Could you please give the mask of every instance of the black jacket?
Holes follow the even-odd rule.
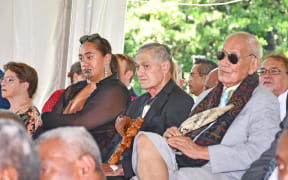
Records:
[[[144,116],[144,121],[140,130],[143,131],[148,131],[157,133],[161,135],[165,132],[166,129],[172,126],[179,126],[188,116],[194,103],[192,97],[186,93],[171,79],[158,94],[154,97],[155,99],[145,117]],[[143,108],[147,102],[151,97],[149,93],[146,93],[141,96],[137,97],[129,106],[126,115],[133,119],[135,119],[142,115]],[[131,178],[134,174],[132,168],[131,157],[132,159],[133,142],[132,146],[123,153],[123,158],[121,162],[124,169],[125,178]],[[113,150],[119,144],[121,140],[121,136],[117,134],[114,138],[112,142]],[[109,152],[105,160],[107,161],[113,152]]]

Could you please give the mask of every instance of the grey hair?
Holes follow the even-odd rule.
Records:
[[[237,33],[232,33],[232,34],[228,36],[226,40],[232,37],[238,37],[244,40],[246,40],[249,46],[250,47],[246,47],[256,56],[257,56],[257,58],[261,59],[263,55],[263,52],[262,47],[260,43],[256,38],[255,36],[249,33],[245,32],[235,32]]]
[[[11,120],[15,121],[21,125],[21,126],[25,127],[24,121],[21,119],[20,118],[17,114],[5,109],[0,109],[0,118],[4,118],[8,120],[8,119]]]
[[[18,180],[38,180],[40,171],[40,160],[35,146],[30,136],[27,134],[26,129],[16,122],[6,118],[0,118],[0,159],[0,171],[9,166],[15,168],[18,174]]]
[[[42,134],[36,139],[36,143],[39,149],[39,145],[44,141],[50,139],[58,138],[64,144],[69,146],[70,150],[72,151],[79,157],[82,155],[87,154],[91,155],[94,159],[96,164],[97,164],[96,168],[100,168],[101,162],[102,162],[101,157],[100,151],[96,142],[87,130],[83,127],[61,127],[46,132]]]
[[[150,44],[146,44],[139,48],[136,54],[136,56],[141,53],[144,52],[148,51],[152,52],[152,57],[156,60],[162,60],[162,61],[166,60],[170,61],[171,64],[172,60],[172,56],[171,58],[170,48],[168,46],[158,43],[148,43]]]

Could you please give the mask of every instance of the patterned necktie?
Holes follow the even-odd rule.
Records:
[[[269,180],[270,177],[274,170],[277,166],[277,163],[275,158],[274,158],[270,161],[268,169],[265,175],[264,180]]]
[[[226,88],[223,88],[223,91],[220,102],[218,107],[222,107],[226,106],[227,103],[229,98],[228,97],[228,93]]]

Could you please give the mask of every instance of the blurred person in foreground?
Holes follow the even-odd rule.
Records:
[[[38,156],[37,151],[32,140],[28,135],[24,127],[17,122],[11,120],[11,116],[3,118],[3,113],[0,116],[0,150],[0,180],[38,180],[40,171],[40,161]]]
[[[89,133],[85,128],[81,127],[63,127],[51,130],[44,133],[36,139],[36,143],[38,148],[38,152],[41,160],[41,165],[40,180],[104,180],[106,179],[104,175],[100,166],[101,162],[101,154],[97,144]]]
[[[288,130],[285,130],[281,136],[279,142],[277,146],[276,157],[277,162],[279,169],[279,180],[288,180],[288,150],[287,152],[288,146]]]

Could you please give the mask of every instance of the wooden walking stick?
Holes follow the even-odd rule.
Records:
[[[109,165],[116,165],[119,161],[122,154],[125,150],[131,146],[132,139],[134,138],[140,129],[144,120],[142,117],[138,117],[137,120],[133,119],[128,118],[130,117],[122,116],[120,115],[117,119],[116,118],[115,127],[118,133],[122,136],[122,140],[118,147],[117,151],[114,153],[113,153],[108,162]]]

